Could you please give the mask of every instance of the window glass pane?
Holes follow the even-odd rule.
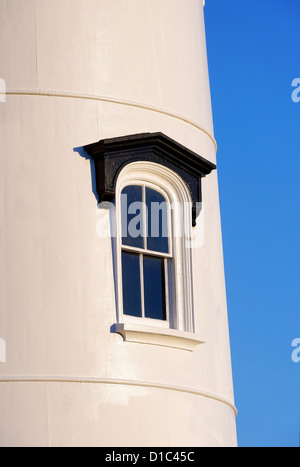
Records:
[[[140,260],[139,255],[131,254],[123,252],[122,255],[122,272],[123,294],[123,314],[138,317],[142,317],[141,294],[140,269]]]
[[[144,274],[144,289],[145,311],[145,317],[148,318],[162,320],[166,320],[165,288],[164,259],[146,256],[143,257]]]
[[[142,195],[142,187],[132,185],[124,188],[121,194],[121,213],[122,235],[122,244],[125,245],[140,248],[144,248],[143,233],[143,218]]]
[[[168,205],[164,196],[160,193],[150,188],[146,188],[146,195],[147,217],[147,232],[148,236],[147,241],[147,248],[152,251],[155,251],[165,253],[169,253],[168,225]]]

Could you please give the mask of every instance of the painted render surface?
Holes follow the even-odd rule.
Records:
[[[147,132],[162,132],[212,162],[216,161],[206,53],[203,4],[198,0],[25,0],[0,0],[0,31],[2,47],[0,51],[1,77],[6,83],[6,102],[0,103],[0,220],[0,337],[6,342],[6,363],[0,363],[0,446],[236,446],[236,432],[223,260],[217,176],[216,171],[203,180],[204,224],[204,245],[193,251],[193,280],[196,332],[204,336],[206,342],[193,352],[155,345],[124,342],[121,336],[110,331],[116,320],[116,303],[111,239],[97,236],[97,222],[109,224],[109,213],[98,209],[91,173],[91,164],[81,147],[101,139]]]

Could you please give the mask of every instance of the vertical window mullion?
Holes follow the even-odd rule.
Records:
[[[169,309],[169,286],[168,267],[168,260],[166,257],[164,260],[164,271],[165,289],[165,301],[166,317],[166,321],[170,322],[169,321],[170,316]]]
[[[173,222],[172,215],[173,217],[172,210],[172,209],[170,204],[168,201],[168,244],[169,250],[167,251],[173,255]]]
[[[145,315],[145,302],[144,283],[144,273],[143,258],[143,254],[141,254],[139,255],[140,261],[140,277],[141,295],[142,312],[142,316],[144,319]]]
[[[143,241],[144,249],[147,250],[147,246],[148,228],[147,214],[146,201],[146,187],[147,186],[143,185],[142,190],[142,194],[143,212]]]

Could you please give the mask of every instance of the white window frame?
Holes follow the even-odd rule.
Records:
[[[134,325],[164,328],[190,333],[195,333],[192,279],[192,260],[191,249],[187,247],[192,234],[192,202],[190,192],[186,184],[178,174],[163,165],[146,161],[129,163],[121,171],[118,177],[116,188],[116,254],[115,258],[116,264],[117,300],[117,315],[118,323],[130,323]],[[147,318],[137,318],[123,314],[122,267],[122,250],[121,215],[120,197],[123,189],[129,185],[145,185],[161,193],[172,207],[169,211],[171,231],[171,240],[170,244],[173,260],[171,287],[175,305],[171,306],[172,314],[167,321],[155,320]],[[186,228],[181,232],[183,223]],[[131,250],[137,252],[136,247]],[[163,253],[164,257],[169,256]]]

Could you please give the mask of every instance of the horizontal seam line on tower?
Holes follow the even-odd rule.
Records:
[[[230,407],[234,412],[237,417],[238,412],[237,408],[229,401],[223,398],[208,392],[199,390],[194,388],[183,387],[175,385],[171,385],[164,383],[141,381],[104,378],[93,378],[71,377],[48,377],[36,376],[32,377],[10,376],[0,376],[0,383],[66,383],[89,384],[105,384],[118,385],[135,386],[153,388],[157,389],[170,390],[178,392],[183,392],[208,398],[224,404]]]
[[[175,114],[166,110],[155,107],[149,105],[136,102],[132,101],[128,101],[119,99],[115,99],[111,97],[107,97],[92,95],[85,95],[69,93],[62,92],[48,91],[17,91],[7,90],[5,95],[12,95],[34,96],[47,97],[70,98],[99,101],[103,102],[133,107],[154,112],[159,113],[184,122],[196,128],[201,131],[208,136],[214,145],[217,152],[217,143],[215,139],[208,131],[201,127],[196,123],[190,120],[186,117]]]

